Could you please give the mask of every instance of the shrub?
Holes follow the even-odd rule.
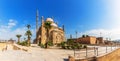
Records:
[[[57,43],[57,47],[61,47],[61,46],[60,42],[58,45]]]
[[[87,48],[87,44],[86,46],[85,44],[83,48]]]
[[[27,41],[23,41],[17,44],[24,46],[27,46]]]
[[[59,45],[64,49],[78,49],[87,48],[87,45],[79,44],[81,43],[76,43],[73,41],[66,41],[68,42],[63,42]]]
[[[67,46],[66,42],[61,42],[60,45],[60,46],[64,49],[68,48],[65,46]]]
[[[49,46],[53,46],[53,45],[52,41],[48,41],[47,44]]]
[[[83,48],[83,45],[81,44],[79,44],[79,49]]]
[[[70,49],[71,46],[67,46],[66,45],[67,49]]]
[[[70,45],[74,44],[74,41],[70,39],[70,40],[67,41],[67,44]]]
[[[45,48],[45,45],[41,44],[38,45],[42,48]]]
[[[73,49],[77,49],[77,46],[75,45],[70,47]]]
[[[18,45],[20,45],[20,42],[17,42]]]
[[[41,44],[41,42],[39,42],[38,46],[42,45]]]

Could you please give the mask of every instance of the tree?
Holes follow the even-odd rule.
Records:
[[[28,29],[25,34],[26,35],[28,39],[27,42],[28,46],[30,46],[30,41],[32,34],[31,30],[30,32],[30,27],[32,26],[28,25],[27,26]]]
[[[29,23],[26,27],[29,29],[30,29],[31,25]]]
[[[89,35],[86,35],[86,37],[89,37]]]
[[[17,34],[16,36],[18,39],[18,43],[20,43],[20,37],[23,35]]]
[[[83,35],[81,36],[84,38],[87,36]]]
[[[45,27],[47,34],[46,32],[47,36],[47,40],[45,44],[45,48],[49,48],[48,47],[49,35],[49,31],[51,28],[51,22],[45,22],[44,28]]]
[[[71,39],[67,41],[67,44],[70,45],[74,45],[74,40],[71,40]]]

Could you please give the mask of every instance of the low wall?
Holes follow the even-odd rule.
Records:
[[[113,51],[112,52],[107,54],[103,56],[94,57],[90,58],[82,59],[76,59],[73,57],[69,56],[69,61],[120,61],[120,48],[118,49],[117,49]]]
[[[0,43],[0,50],[1,50],[6,47],[6,43]]]
[[[120,53],[120,48],[108,54],[97,58],[96,61],[120,61],[120,57],[119,59],[120,55],[119,56]]]
[[[27,52],[28,50],[26,47],[22,46],[21,46],[14,44],[13,46],[13,50],[22,50]]]

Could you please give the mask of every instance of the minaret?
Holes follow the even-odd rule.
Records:
[[[38,37],[38,25],[39,17],[39,13],[37,9],[36,14],[36,40],[37,44],[39,44]]]
[[[64,26],[65,25],[62,25],[63,31],[65,31]]]
[[[38,25],[39,17],[39,13],[37,9],[36,16],[36,34],[38,30]]]
[[[43,26],[44,22],[44,17],[42,15],[41,20],[41,26]]]

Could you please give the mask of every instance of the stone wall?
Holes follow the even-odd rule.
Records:
[[[0,43],[0,50],[1,50],[6,47],[6,43]]]
[[[96,44],[96,37],[88,36],[90,37],[82,37],[77,40],[79,42],[83,44]]]
[[[98,57],[96,61],[120,61],[119,55],[120,53],[120,48],[106,55],[99,57]]]
[[[13,45],[13,50],[22,50],[27,52],[28,50],[25,46]]]

